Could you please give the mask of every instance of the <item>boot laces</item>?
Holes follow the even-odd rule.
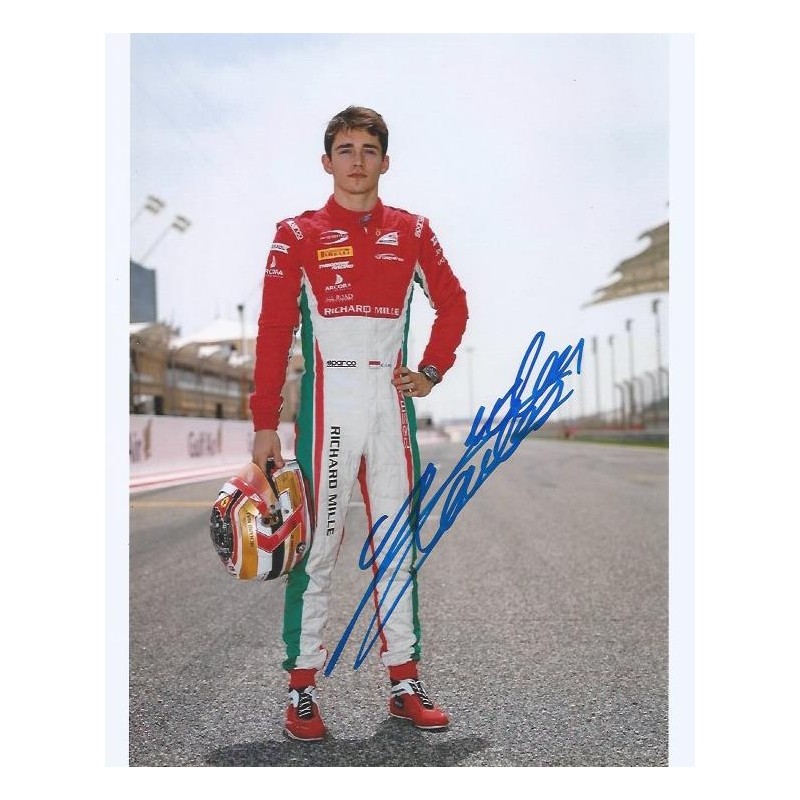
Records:
[[[392,694],[396,696],[403,694],[414,694],[418,696],[423,706],[428,709],[434,709],[434,704],[428,695],[421,681],[417,679],[406,679],[397,683],[392,689]]]
[[[306,687],[304,688],[290,691],[290,698],[292,703],[297,709],[297,716],[302,719],[309,719],[313,717],[313,704],[315,701],[315,691],[314,687]]]

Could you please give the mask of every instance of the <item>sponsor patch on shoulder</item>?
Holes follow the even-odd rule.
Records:
[[[287,224],[293,232],[295,236],[298,240],[302,240],[304,238],[303,234],[301,230],[297,224],[293,219],[286,220]]]
[[[284,277],[284,274],[282,270],[276,266],[276,261],[274,255],[269,262],[265,271],[265,275],[272,277]]]
[[[289,250],[289,245],[278,242],[273,242],[270,248],[270,251],[279,252],[284,254],[288,254]]]

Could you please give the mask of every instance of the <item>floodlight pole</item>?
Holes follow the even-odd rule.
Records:
[[[652,310],[655,320],[656,347],[658,386],[658,401],[660,401],[663,396],[661,388],[661,357],[662,359],[661,348],[660,317],[658,310],[661,301],[660,298],[655,298],[652,303]]]
[[[641,377],[635,376],[632,380],[633,383],[639,387],[639,406],[641,421],[644,426],[645,420],[645,395],[644,382]]]
[[[166,205],[160,198],[152,195],[148,195],[146,200],[131,220],[131,224],[132,226],[145,210],[149,211],[154,214],[158,214]]]
[[[647,371],[646,374],[650,382],[653,401],[653,421],[658,422],[660,414],[658,407],[659,400],[660,400],[657,387],[657,379],[652,371]]]
[[[633,320],[629,318],[625,323],[625,327],[628,334],[629,345],[630,387],[630,416],[632,421],[635,414],[636,408],[633,383],[635,371],[634,366],[634,355],[632,331],[632,324]]]
[[[614,383],[614,388],[619,390],[620,398],[620,425],[623,429],[625,426],[625,393],[623,385],[618,383]]]
[[[239,313],[240,320],[241,334],[241,355],[243,359],[246,355],[245,348],[246,347],[245,330],[244,308],[244,304],[237,304],[237,309]]]
[[[614,390],[617,385],[616,381],[615,368],[614,334],[608,336],[608,342],[611,353],[611,369],[612,401],[612,422],[616,423],[616,399]]]
[[[143,254],[138,263],[143,264],[156,248],[164,239],[171,229],[175,229],[179,232],[183,233],[190,227],[191,223],[186,217],[178,215],[172,222],[153,243],[147,251]]]
[[[597,415],[599,420],[601,414],[600,403],[601,403],[600,396],[600,375],[598,351],[598,345],[597,336],[592,336],[592,352],[594,356],[595,366],[596,400]]]

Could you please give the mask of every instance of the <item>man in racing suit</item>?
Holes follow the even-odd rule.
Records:
[[[253,461],[263,467],[268,459],[283,465],[277,432],[286,367],[294,332],[299,324],[305,365],[296,430],[296,454],[310,487],[316,522],[313,543],[302,562],[288,576],[284,615],[285,668],[289,673],[290,703],[286,711],[285,732],[294,739],[320,739],[327,733],[316,702],[315,675],[327,661],[322,639],[327,618],[331,575],[344,532],[344,523],[355,479],[359,480],[370,526],[385,514],[392,521],[407,500],[419,472],[413,398],[427,395],[453,363],[468,319],[465,293],[453,273],[426,218],[384,205],[378,197],[378,179],[388,168],[388,132],[382,117],[371,109],[350,106],[331,120],[326,131],[323,169],[333,176],[334,192],[323,208],[281,221],[267,259],[256,349],[255,389],[250,402],[255,431]],[[412,549],[383,571],[375,590],[382,663],[387,667],[392,685],[388,711],[422,728],[445,728],[449,716],[431,701],[419,680],[420,637],[413,554]],[[418,372],[406,366],[406,342],[413,283],[419,282],[437,314]],[[380,567],[381,533],[368,539]],[[412,591],[399,592],[411,577]]]

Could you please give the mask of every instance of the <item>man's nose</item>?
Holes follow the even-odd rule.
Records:
[[[356,150],[354,154],[354,165],[360,166],[363,162],[363,157],[361,152],[357,150]]]

